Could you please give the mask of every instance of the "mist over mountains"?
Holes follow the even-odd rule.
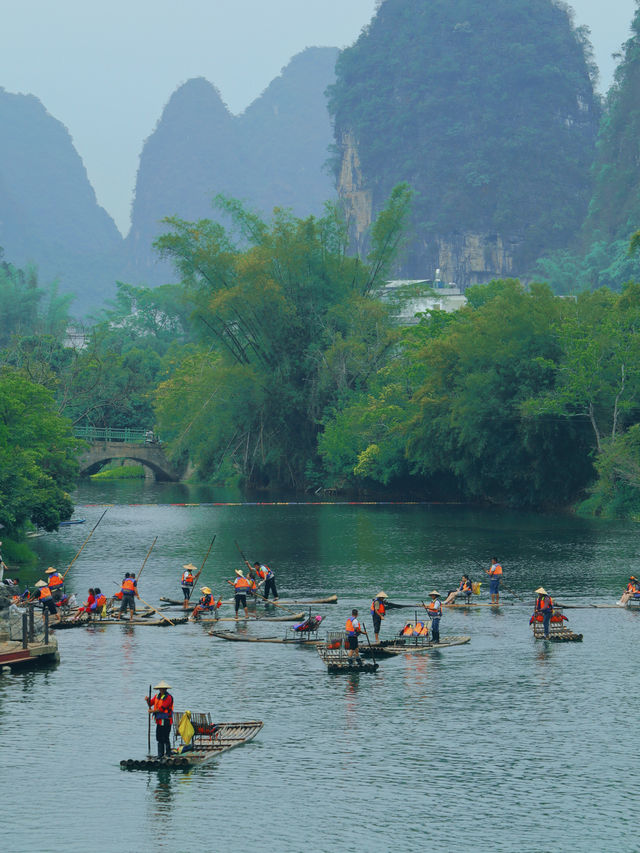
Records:
[[[298,55],[241,116],[232,116],[213,85],[202,78],[189,80],[171,96],[153,133],[146,141],[140,159],[129,235],[124,240],[107,212],[99,206],[81,160],[64,125],[49,114],[37,97],[0,92],[0,239],[6,260],[18,266],[36,263],[42,282],[58,279],[61,291],[76,293],[73,311],[84,315],[115,294],[117,280],[140,285],[154,285],[175,279],[170,265],[160,263],[151,243],[166,229],[161,220],[167,216],[195,219],[215,217],[211,202],[218,192],[240,198],[256,211],[267,216],[275,206],[291,208],[296,215],[321,214],[325,202],[336,195],[332,179],[324,167],[333,134],[323,91],[333,82],[337,48],[311,48]]]
[[[629,277],[628,232],[637,226],[637,111],[636,59],[640,52],[640,11],[636,14],[615,82],[603,105],[594,91],[595,77],[587,34],[574,26],[568,8],[550,0],[387,0],[350,48],[309,48],[297,55],[241,115],[231,115],[214,84],[202,78],[190,79],[172,94],[141,152],[129,234],[123,239],[108,213],[100,207],[69,133],[35,96],[0,93],[0,243],[6,260],[18,266],[36,263],[42,283],[58,279],[61,291],[77,294],[72,311],[85,316],[114,294],[117,280],[152,286],[176,280],[173,268],[158,259],[152,242],[168,228],[161,220],[173,216],[188,220],[218,217],[211,202],[218,193],[237,198],[267,218],[275,207],[290,208],[295,216],[321,215],[325,201],[339,198],[351,225],[353,248],[366,253],[369,226],[394,185],[405,180],[414,190],[414,212],[407,252],[397,275],[429,279],[439,267],[445,279],[464,285],[502,276],[533,277],[543,271],[559,292],[606,283],[616,286]]]

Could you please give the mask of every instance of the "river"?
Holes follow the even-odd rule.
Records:
[[[480,581],[494,553],[505,568],[505,608],[445,612],[440,634],[470,634],[470,644],[416,657],[386,659],[376,674],[329,675],[314,649],[227,642],[210,637],[202,625],[155,628],[109,626],[58,632],[61,663],[47,670],[0,676],[2,826],[7,851],[179,851],[329,853],[353,849],[377,851],[636,851],[635,739],[638,677],[633,664],[640,627],[640,614],[619,608],[566,610],[572,630],[585,634],[583,643],[549,644],[533,641],[528,623],[534,589],[542,583],[558,601],[613,604],[631,571],[637,574],[637,526],[458,506],[321,503],[243,504],[216,490],[178,485],[120,483],[82,486],[76,494],[76,515],[87,521],[32,540],[40,558],[40,572],[21,575],[32,583],[47,565],[67,566],[106,507],[110,508],[66,578],[68,587],[82,597],[90,585],[112,594],[125,571],[138,571],[156,535],[158,539],[140,580],[141,597],[152,603],[180,593],[178,578],[183,562],[200,564],[214,533],[217,537],[201,579],[220,594],[240,563],[235,544],[275,569],[281,598],[338,594],[339,604],[313,608],[326,616],[323,628],[340,630],[354,605],[367,616],[372,595],[383,589],[394,601],[417,602],[435,587],[445,594],[465,572]],[[170,682],[177,707],[209,712],[219,720],[264,720],[256,740],[190,772],[122,771],[118,761],[147,753],[147,718],[144,696],[160,678]],[[396,634],[413,611],[391,610],[383,625],[382,636]],[[285,625],[240,625],[237,630],[283,635]]]

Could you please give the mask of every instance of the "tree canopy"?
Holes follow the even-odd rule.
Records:
[[[329,205],[323,218],[296,219],[291,213],[277,209],[270,224],[243,208],[237,201],[218,198],[217,203],[229,215],[235,237],[221,225],[208,219],[193,223],[173,218],[166,221],[173,230],[156,242],[161,254],[176,263],[201,343],[157,391],[157,416],[163,435],[171,439],[174,454],[188,451],[203,473],[234,470],[244,479],[257,483],[276,482],[302,486],[306,472],[315,466],[317,437],[326,408],[366,384],[370,375],[381,366],[394,338],[388,309],[375,297],[396,254],[408,210],[410,193],[404,185],[394,189],[374,228],[371,254],[367,263],[347,255],[347,228],[335,208]]]

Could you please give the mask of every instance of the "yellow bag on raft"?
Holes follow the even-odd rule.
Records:
[[[184,743],[188,745],[194,736],[195,731],[191,721],[191,715],[190,711],[186,711],[180,720],[178,727],[178,732]]]

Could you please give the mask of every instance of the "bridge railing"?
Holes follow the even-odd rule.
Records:
[[[74,428],[74,436],[89,442],[121,442],[146,444],[159,442],[157,436],[150,430],[127,428],[101,428],[86,426],[78,426]]]

